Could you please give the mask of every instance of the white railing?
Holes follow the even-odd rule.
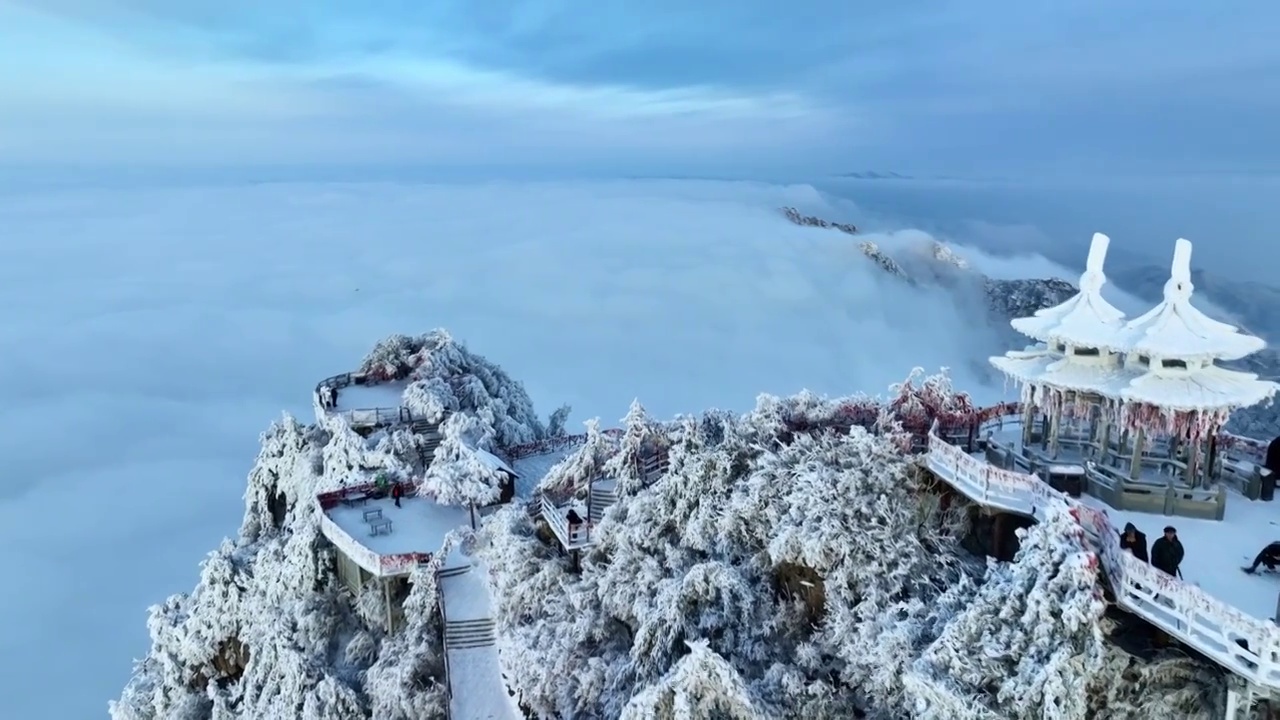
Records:
[[[1119,536],[1105,512],[1086,506],[1055,490],[1035,476],[997,468],[930,433],[926,461],[930,470],[975,502],[990,507],[1044,519],[1045,508],[1054,501],[1065,503],[1080,521],[1111,582],[1118,604],[1187,644],[1252,683],[1280,689],[1280,628],[1265,620],[1251,617],[1196,587],[1156,569],[1120,549]]]
[[[585,522],[570,526],[566,517],[549,499],[543,496],[541,500],[542,515],[547,521],[558,538],[566,549],[575,549],[583,547],[590,543],[590,525]]]

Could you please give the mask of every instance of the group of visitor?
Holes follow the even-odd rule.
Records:
[[[1136,558],[1144,562],[1148,562],[1155,568],[1170,575],[1177,577],[1181,576],[1180,566],[1185,554],[1183,546],[1173,526],[1166,526],[1161,537],[1153,543],[1148,557],[1146,534],[1139,531],[1132,522],[1126,524],[1124,529],[1120,534],[1120,546],[1122,550],[1127,550]]]
[[[338,397],[338,389],[327,384],[319,386],[318,393],[318,399],[322,409],[329,410],[336,409]]]

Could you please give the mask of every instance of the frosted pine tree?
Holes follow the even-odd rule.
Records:
[[[443,438],[419,489],[421,494],[441,504],[461,506],[483,506],[497,501],[500,497],[502,477],[498,469],[481,458],[477,450],[494,447],[495,437],[491,426],[472,414],[460,413],[449,417],[441,427]]]
[[[438,600],[438,580],[436,574],[458,540],[457,534],[452,534],[429,562],[416,570],[410,578],[411,589],[403,605],[405,627],[399,633],[384,640],[378,649],[374,637],[365,633],[352,638],[345,649],[347,660],[364,668],[365,690],[369,698],[373,717],[383,720],[410,720],[445,717],[448,705],[443,650],[439,637],[441,630]],[[377,658],[370,667],[362,661],[373,654],[376,647],[378,652]]]
[[[538,489],[546,495],[563,500],[571,496],[584,496],[589,482],[603,476],[606,463],[617,452],[618,442],[603,434],[598,419],[592,419],[586,423],[586,438],[583,444],[550,469],[539,484]]]
[[[414,382],[409,385],[404,394],[404,406],[411,412],[414,419],[420,419],[430,423],[439,423],[448,415],[459,410],[460,403],[449,383],[438,377],[432,377],[427,379]]]
[[[679,717],[683,720],[763,720],[772,716],[761,711],[756,700],[742,678],[726,659],[712,650],[704,640],[688,641],[688,652],[658,682],[643,689],[630,700],[623,709],[620,720],[665,720]]]
[[[1104,667],[1096,676],[1090,692],[1091,720],[1166,720],[1171,717],[1183,720],[1217,720],[1225,714],[1228,674],[1215,664],[1176,654],[1147,661],[1132,656],[1117,647],[1107,647]]]
[[[652,454],[665,450],[666,441],[662,425],[652,418],[638,400],[634,400],[623,420],[624,433],[619,444],[619,451],[610,459],[605,469],[606,475],[617,479],[620,493],[632,494],[642,488],[647,481],[641,475],[640,471],[643,460]]]
[[[994,718],[1056,720],[1087,720],[1091,715],[1086,693],[1102,666],[1105,640],[1099,622],[1105,609],[1097,579],[1097,557],[1087,547],[1083,529],[1065,504],[1057,501],[1047,509],[1045,521],[1022,533],[1022,546],[1013,564],[990,563],[986,580],[969,604],[925,651],[914,668],[912,686],[918,709],[953,718]]]

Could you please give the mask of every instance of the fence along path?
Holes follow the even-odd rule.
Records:
[[[1119,535],[1105,512],[1089,507],[1050,487],[1036,476],[997,468],[949,443],[933,430],[929,432],[926,464],[933,473],[977,504],[1044,520],[1046,507],[1057,501],[1066,504],[1084,528],[1087,537],[1111,583],[1118,604],[1127,611],[1142,618],[1251,683],[1280,691],[1280,629],[1269,621],[1250,616],[1194,586],[1164,573],[1120,550]]]

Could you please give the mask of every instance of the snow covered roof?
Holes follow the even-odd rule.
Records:
[[[508,473],[514,478],[518,478],[519,474],[504,461],[497,456],[483,449],[476,449],[475,452],[478,459],[487,466],[492,469]]]
[[[1114,350],[1164,358],[1193,358],[1238,359],[1263,349],[1266,343],[1260,338],[1241,334],[1236,327],[1210,318],[1189,303],[1195,286],[1191,283],[1190,264],[1192,245],[1187,239],[1177,239],[1170,279],[1165,283],[1163,301],[1150,311],[1128,322],[1116,331],[1114,337],[1098,344]]]
[[[1272,382],[1260,380],[1256,374],[1234,371],[1211,365],[1195,371],[1184,373],[1144,373],[1132,381],[1123,393],[1126,400],[1173,410],[1186,411],[1222,408],[1239,408],[1252,406],[1272,397],[1280,387]]]
[[[1037,311],[1033,316],[1015,319],[1010,322],[1015,330],[1038,341],[1047,343],[1062,342],[1083,347],[1096,347],[1115,336],[1115,332],[1123,323],[1124,315],[1101,296],[1101,289],[1106,281],[1103,266],[1110,238],[1102,233],[1094,233],[1084,272],[1080,277],[1078,293],[1059,305]]]
[[[1023,351],[1012,351],[1003,356],[989,358],[990,363],[1008,377],[1023,384],[1045,386],[1066,390],[1096,393],[1108,398],[1119,400],[1124,389],[1136,375],[1115,364],[1085,364],[1074,362],[1063,356],[1045,349],[1032,349]]]
[[[1023,384],[1094,393],[1113,400],[1143,403],[1174,411],[1228,410],[1252,406],[1275,395],[1280,388],[1275,383],[1259,380],[1255,374],[1234,371],[1212,365],[1181,371],[1148,372],[1114,365],[1077,363],[1049,350],[1013,351],[1004,356],[990,358],[990,363],[1007,376]]]

